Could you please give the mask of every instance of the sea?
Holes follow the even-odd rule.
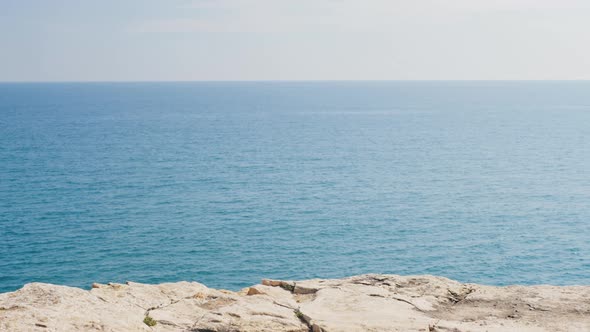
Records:
[[[92,283],[133,281],[147,283],[197,281],[212,287],[236,290],[268,278],[284,279],[337,278],[368,273],[439,275],[465,282],[495,285],[525,284],[590,285],[590,81],[264,81],[250,82],[0,83],[0,292],[13,291],[32,281],[89,288]]]

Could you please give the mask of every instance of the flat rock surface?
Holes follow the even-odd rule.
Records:
[[[518,286],[498,287],[459,283],[445,278],[430,276],[363,275],[342,279],[320,279],[297,281],[263,280],[261,284],[246,288],[238,292],[213,289],[196,282],[183,282],[152,285],[129,282],[125,284],[94,284],[90,291],[77,288],[38,283],[28,284],[18,291],[0,294],[0,331],[183,331],[206,332],[257,331],[325,332],[348,331],[421,331],[429,332],[474,331],[590,331],[590,286]]]

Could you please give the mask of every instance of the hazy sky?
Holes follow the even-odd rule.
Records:
[[[177,80],[231,80],[446,79],[590,79],[590,0],[260,0],[0,0],[0,81]]]

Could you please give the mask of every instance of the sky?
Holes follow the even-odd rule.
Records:
[[[499,80],[590,79],[590,1],[586,0],[218,0],[110,0],[92,1],[70,0],[0,0],[0,81],[174,81],[197,80]]]

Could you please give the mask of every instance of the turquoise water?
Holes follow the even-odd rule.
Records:
[[[364,273],[436,274],[464,281],[491,284],[590,284],[590,82],[256,82],[252,83],[142,83],[0,84],[0,291],[14,290],[28,282],[39,281],[87,287],[93,282],[131,280],[152,283],[193,279],[211,286],[235,289],[258,282],[263,277],[294,279],[339,277]]]

